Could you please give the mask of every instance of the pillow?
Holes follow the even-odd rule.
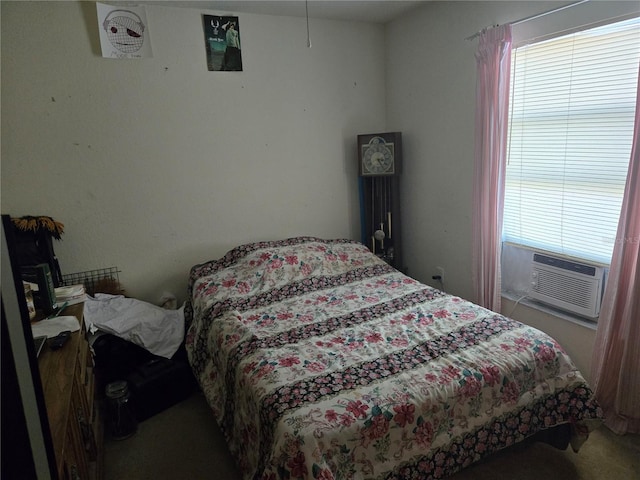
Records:
[[[311,237],[297,237],[289,240],[248,244],[233,249],[220,259],[197,266],[192,269],[192,294],[194,298],[201,297],[206,299],[207,304],[232,298],[255,296],[286,285],[323,276],[334,276],[349,272],[354,269],[380,264],[382,260],[375,256],[362,244],[348,240],[323,240]]]

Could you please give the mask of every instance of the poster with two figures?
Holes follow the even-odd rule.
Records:
[[[104,58],[131,59],[152,57],[151,45],[145,7],[117,7],[96,2],[102,55]],[[239,22],[237,16],[227,16],[203,15],[206,57],[208,71],[243,71]]]

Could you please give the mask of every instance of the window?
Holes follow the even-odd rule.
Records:
[[[503,228],[503,241],[589,261],[610,264],[632,146],[636,95],[640,57],[640,17],[513,49],[512,58],[510,120],[508,141]]]

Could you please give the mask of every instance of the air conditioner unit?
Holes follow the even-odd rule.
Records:
[[[594,319],[599,315],[604,282],[605,269],[603,267],[584,264],[540,254],[534,252],[532,260],[532,286],[529,297],[546,304],[577,314]]]

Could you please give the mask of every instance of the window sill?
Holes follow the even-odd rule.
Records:
[[[523,305],[530,308],[581,326],[593,330],[597,330],[597,319],[593,320],[587,319],[561,310],[538,302],[532,299],[525,297],[518,296],[510,292],[502,292],[501,294],[503,298],[515,303],[511,306],[509,311],[504,315],[511,317],[519,305]]]

